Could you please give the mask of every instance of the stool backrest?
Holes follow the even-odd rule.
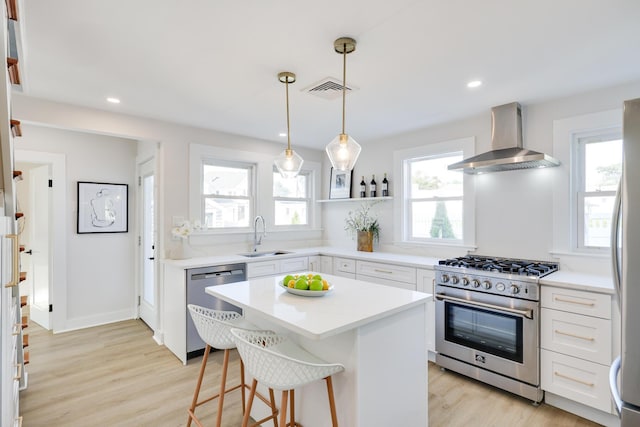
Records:
[[[315,363],[302,360],[296,358],[296,353],[306,352],[295,344],[289,341],[286,336],[275,334],[269,331],[254,331],[240,330],[233,328],[231,332],[235,340],[236,346],[248,372],[262,384],[277,390],[289,390],[315,381],[345,369],[341,364]]]
[[[237,320],[242,319],[242,315],[234,311],[220,311],[207,308],[192,304],[188,304],[188,309],[195,325],[197,331],[201,339],[207,344],[216,349],[230,349],[235,348],[235,343],[230,331],[234,326],[233,322]]]

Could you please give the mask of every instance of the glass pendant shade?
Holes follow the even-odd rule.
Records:
[[[334,48],[336,52],[343,55],[343,73],[342,96],[342,132],[329,143],[325,149],[333,168],[340,171],[351,171],[355,164],[361,151],[361,146],[351,137],[345,132],[346,98],[346,55],[355,51],[356,43],[354,39],[347,37],[343,37],[334,41]]]
[[[274,164],[283,178],[295,178],[299,173],[303,163],[303,158],[291,149],[290,134],[289,103],[289,98],[288,85],[295,82],[296,78],[295,74],[290,72],[279,72],[278,77],[279,81],[285,84],[286,98],[287,132],[287,148],[274,159]]]
[[[326,147],[326,151],[333,168],[340,171],[348,171],[352,170],[356,162],[361,151],[361,146],[350,136],[346,134],[340,134],[331,141]]]
[[[287,148],[283,152],[278,155],[274,161],[274,164],[279,172],[283,178],[292,178],[296,177],[299,173],[304,162],[301,156],[296,153],[292,150]]]

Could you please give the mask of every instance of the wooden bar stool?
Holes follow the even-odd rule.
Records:
[[[244,319],[242,315],[233,311],[219,311],[195,305],[189,303],[188,308],[199,335],[206,345],[191,406],[188,410],[189,416],[187,426],[193,421],[200,427],[204,427],[195,414],[195,408],[218,397],[218,406],[216,426],[220,427],[221,423],[224,398],[226,394],[240,388],[241,390],[243,415],[245,412],[245,389],[249,389],[244,377],[244,363],[240,360],[240,384],[227,389],[226,382],[230,350],[236,347],[233,337],[230,332],[232,328],[240,328],[237,330],[254,330],[258,328]],[[201,387],[208,358],[211,348],[224,350],[224,355],[219,392],[211,397],[198,401]],[[268,400],[261,395],[257,396],[272,408],[272,413],[277,412],[273,390],[269,389],[270,399]],[[276,427],[277,427],[277,415],[273,414],[259,422],[263,422],[273,418]],[[259,331],[265,335],[274,334],[269,331]]]
[[[280,413],[280,423],[283,427],[288,426],[300,426],[295,420],[294,407],[294,389],[322,379],[326,381],[332,423],[334,427],[338,426],[334,395],[331,375],[344,371],[344,365],[335,363],[328,363],[305,350],[291,341],[286,336],[260,331],[252,331],[233,328],[231,332],[233,336],[239,353],[246,366],[247,371],[254,377],[242,426],[247,427],[250,413],[258,381],[271,389],[282,390],[282,399]],[[286,423],[287,405],[291,406],[289,423]],[[259,425],[259,421],[251,426]],[[278,415],[273,411],[272,416]]]

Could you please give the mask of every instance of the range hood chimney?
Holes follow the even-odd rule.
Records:
[[[515,102],[491,108],[492,128],[492,151],[480,154],[448,166],[448,170],[461,170],[468,174],[475,174],[513,170],[558,166],[560,162],[556,159],[546,154],[523,148],[522,129],[522,118],[521,107],[519,103]]]

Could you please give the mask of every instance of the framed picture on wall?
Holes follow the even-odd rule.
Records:
[[[351,198],[351,186],[353,171],[341,171],[331,168],[330,180],[330,184],[329,199],[346,199]]]
[[[120,184],[89,182],[78,182],[77,193],[77,234],[90,233],[119,233],[128,232],[128,184]]]

